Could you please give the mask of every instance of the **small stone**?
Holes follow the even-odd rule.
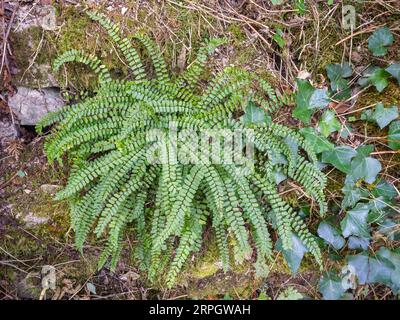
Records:
[[[8,102],[11,109],[17,115],[21,125],[36,125],[43,116],[49,112],[54,111],[60,108],[65,104],[58,89],[54,88],[33,89],[25,87],[17,87],[17,93],[10,97]]]
[[[308,79],[312,76],[311,75],[308,71],[304,70],[300,71],[297,77],[298,78],[303,80]]]
[[[351,60],[356,63],[360,63],[362,60],[362,56],[357,51],[353,51],[351,54]]]
[[[44,184],[40,186],[41,191],[48,194],[53,195],[57,194],[56,193],[60,188],[60,186],[58,185],[46,184]]]
[[[4,120],[0,120],[0,144],[3,144],[6,140],[10,140],[14,139],[18,137],[18,131],[16,125],[15,125],[10,121],[6,119],[2,119]]]
[[[42,217],[38,216],[31,212],[28,213],[28,214],[23,217],[22,218],[23,222],[25,222],[26,226],[29,227],[33,227],[36,225],[38,225],[46,223],[49,219],[48,217]]]
[[[137,273],[132,271],[128,271],[128,272],[120,276],[120,280],[124,281],[129,282],[129,283],[134,281],[140,278],[140,275]]]
[[[24,189],[24,191],[26,194],[30,194],[32,191],[28,189]]]
[[[128,8],[124,7],[122,7],[121,10],[121,14],[124,15],[125,15],[125,14],[128,10]]]

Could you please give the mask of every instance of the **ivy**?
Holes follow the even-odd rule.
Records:
[[[400,148],[400,121],[395,121],[394,123],[393,121],[389,127],[388,136],[388,144],[391,149],[395,150],[399,150]]]
[[[325,240],[325,242],[332,246],[334,249],[338,250],[342,248],[344,246],[345,242],[344,238],[340,235],[340,230],[339,230],[330,224],[325,221],[322,221],[319,225],[317,232],[320,237]]]
[[[393,39],[394,41],[393,35],[388,27],[382,27],[378,29],[369,37],[368,42],[368,46],[369,50],[373,53],[374,56],[376,56],[380,57],[386,55],[388,50],[387,47],[393,44]]]
[[[347,62],[342,64],[330,64],[326,66],[327,75],[330,80],[331,89],[334,94],[333,99],[339,100],[348,99],[351,95],[351,91],[349,86],[349,82],[348,78],[352,75],[353,72],[351,67]]]
[[[332,133],[337,131],[341,129],[341,124],[336,117],[335,112],[331,110],[326,110],[322,116],[320,121],[319,124],[319,129],[323,136],[327,137]]]

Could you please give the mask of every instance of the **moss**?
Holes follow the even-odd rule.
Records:
[[[244,32],[240,26],[236,23],[232,23],[228,26],[227,31],[230,32],[233,39],[234,44],[236,45],[240,45],[246,40],[246,36]]]
[[[378,92],[373,86],[369,89],[360,96],[357,102],[357,107],[354,109],[362,108],[377,103],[381,102],[386,106],[398,105],[400,98],[400,87],[398,84],[391,81],[388,86],[383,92]],[[361,112],[354,114],[359,116]]]

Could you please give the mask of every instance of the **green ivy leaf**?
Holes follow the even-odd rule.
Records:
[[[306,127],[308,128],[304,128],[300,129],[300,132],[308,143],[312,146],[313,149],[317,154],[325,151],[329,151],[334,149],[334,145],[325,138],[315,131],[316,130],[310,127]]]
[[[357,156],[357,152],[352,148],[348,146],[339,146],[330,151],[326,151],[322,153],[322,162],[328,163],[333,165],[336,168],[345,173],[348,173],[350,170],[350,164],[353,157]]]
[[[364,252],[353,256],[348,256],[347,258],[349,267],[350,265],[358,279],[358,283],[362,285],[366,284],[368,280],[369,268],[369,254]]]
[[[305,1],[303,0],[296,0],[295,6],[295,10],[300,14],[304,14],[306,12],[306,8]]]
[[[381,283],[392,287],[396,293],[400,287],[400,255],[394,253],[383,247],[373,256],[369,256],[368,253],[362,253],[348,257],[348,263],[352,268],[358,279],[359,284],[363,285],[364,284]]]
[[[299,300],[303,299],[303,295],[296,290],[296,289],[292,287],[289,287],[280,293],[277,299],[278,300]]]
[[[356,151],[358,156],[362,157],[366,157],[370,155],[373,151],[374,150],[374,146],[372,145],[362,145],[358,147],[357,147]]]
[[[276,246],[277,250],[282,252],[285,259],[292,273],[296,273],[299,267],[304,255],[308,250],[298,236],[294,234],[292,234],[292,248],[289,250],[284,250],[282,247],[282,243],[281,239],[278,239]]]
[[[308,80],[296,79],[297,86],[297,90],[295,95],[296,107],[293,111],[293,116],[303,122],[308,124],[312,115],[313,115],[315,109],[323,109],[328,105],[330,101],[327,90],[326,88],[322,89],[315,89]]]
[[[275,31],[275,33],[273,37],[274,41],[278,44],[280,48],[284,48],[286,43],[283,37],[284,36],[284,32],[280,28],[276,28]]]
[[[378,229],[378,230],[381,234],[385,235],[392,241],[398,241],[400,238],[400,230],[398,230],[398,224],[392,220],[390,219],[385,219],[380,225]]]
[[[308,80],[296,79],[297,86],[297,90],[295,95],[296,107],[293,111],[293,116],[298,119],[304,123],[309,123],[311,117],[314,111],[308,107],[310,106],[309,102],[314,91],[315,90]]]
[[[355,181],[362,179],[371,185],[375,181],[378,174],[381,171],[382,167],[380,163],[377,159],[370,157],[366,157],[363,155],[357,155],[351,162],[349,174]]]
[[[400,294],[400,254],[395,251],[391,251],[384,247],[381,247],[377,254],[376,260],[380,260],[381,263],[384,264],[383,269],[384,267],[383,278],[380,272],[375,272],[380,278],[382,277],[383,279],[377,279],[381,282],[389,286],[395,294]],[[383,268],[380,265],[379,268]],[[390,280],[389,278],[390,275]]]
[[[375,187],[372,191],[372,195],[376,197],[380,197],[381,196],[385,198],[390,200],[397,196],[398,194],[396,190],[393,185],[384,180],[381,180]]]
[[[362,204],[358,204],[355,208],[347,212],[346,216],[341,222],[342,235],[346,238],[352,235],[363,237],[370,237],[369,233],[367,221],[368,215],[370,209],[368,205]]]
[[[351,94],[348,80],[346,79],[352,75],[352,69],[350,65],[346,62],[342,64],[330,64],[326,66],[326,71],[331,83],[331,89],[335,94],[334,99],[339,100],[349,98]]]
[[[322,276],[319,282],[319,291],[322,293],[324,300],[338,300],[342,298],[346,290],[343,288],[342,284],[342,280],[336,275],[331,272],[327,272]]]
[[[336,117],[335,112],[331,110],[326,110],[322,116],[320,121],[319,124],[319,129],[323,136],[327,137],[332,133],[341,129],[341,124]]]
[[[269,123],[271,122],[271,118],[267,115],[265,111],[254,103],[252,102],[248,102],[250,103],[246,106],[245,113],[241,119],[241,121],[245,124],[262,124]]]
[[[283,3],[285,1],[281,0],[271,0],[272,4],[275,5],[279,5]]]
[[[397,106],[393,106],[389,108],[385,108],[383,104],[381,103],[380,103],[376,106],[374,114],[373,112],[373,117],[377,123],[380,128],[382,129],[391,123],[393,120],[397,119],[399,115]]]
[[[344,238],[340,235],[340,231],[334,227],[330,224],[324,221],[322,221],[319,225],[318,229],[317,230],[318,235],[334,248],[337,250],[341,249],[344,246],[345,242]]]
[[[387,52],[388,51],[387,47],[393,44],[393,39],[394,41],[393,35],[388,27],[382,27],[378,29],[369,37],[368,42],[368,46],[369,50],[373,53],[374,56],[384,56]]]
[[[386,69],[379,68],[375,70],[368,79],[368,82],[375,86],[378,92],[381,92],[388,86],[389,82],[388,80],[390,76],[390,73],[385,70]]]
[[[395,150],[399,150],[400,148],[400,121],[395,121],[390,124],[388,134],[388,144],[391,149]]]
[[[370,122],[374,122],[375,120],[373,114],[373,110],[369,109],[364,110],[361,114],[360,119],[366,121]]]
[[[390,286],[392,283],[392,275],[394,271],[396,271],[395,265],[386,257],[391,255],[386,248],[381,248],[375,256],[376,257],[370,257],[369,264],[369,272],[367,282],[370,283],[381,283]]]
[[[315,89],[310,98],[309,104],[311,109],[322,109],[328,106],[330,102],[330,99],[328,94],[328,90],[327,88],[324,88],[320,89]]]
[[[354,250],[367,250],[371,239],[363,237],[350,236],[348,239],[348,248]]]
[[[395,63],[386,68],[386,71],[390,73],[394,78],[396,78],[400,86],[400,63]]]
[[[342,203],[342,207],[346,208],[355,206],[358,201],[363,197],[367,197],[368,196],[368,192],[362,189],[350,184],[345,184],[342,190],[344,194],[344,197]]]

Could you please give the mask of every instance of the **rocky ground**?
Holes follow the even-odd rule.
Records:
[[[166,291],[161,284],[149,286],[143,274],[137,269],[127,249],[115,273],[105,269],[96,271],[97,257],[103,244],[91,240],[85,248],[83,257],[73,247],[73,233],[69,228],[67,203],[53,201],[52,196],[65,182],[69,168],[49,165],[43,153],[43,138],[36,135],[33,126],[43,114],[89,93],[95,86],[95,77],[82,66],[68,65],[59,74],[52,71],[51,64],[57,55],[68,49],[74,48],[97,54],[116,76],[127,77],[128,70],[99,26],[91,22],[83,11],[87,7],[100,9],[121,25],[127,34],[140,30],[149,32],[161,47],[172,70],[178,73],[191,59],[203,35],[228,37],[228,44],[216,52],[208,71],[212,73],[226,65],[232,64],[256,71],[267,77],[283,91],[292,91],[294,80],[301,72],[312,74],[317,83],[325,83],[321,70],[326,64],[340,61],[349,48],[336,43],[348,35],[340,26],[339,6],[334,10],[317,1],[312,13],[301,18],[284,12],[263,11],[252,1],[227,1],[222,7],[211,1],[185,1],[177,3],[168,1],[2,1],[5,19],[10,25],[8,74],[4,78],[0,114],[0,299],[114,299],[243,298],[258,298],[261,292],[268,298],[276,299],[287,287],[293,287],[310,298],[320,298],[316,288],[320,275],[312,261],[306,259],[296,277],[291,275],[280,254],[276,254],[269,278],[255,279],[253,273],[245,266],[227,274],[220,271],[213,249],[202,250],[193,266],[186,268],[179,286]],[[274,26],[272,17],[291,31],[283,36],[286,44],[283,49],[271,44],[270,37]],[[351,60],[361,68],[368,63],[361,45],[367,41],[362,36],[352,49]],[[275,120],[292,125],[299,124],[289,117],[290,110],[281,110]],[[367,106],[374,97],[369,97],[368,92],[352,105],[358,109]],[[400,92],[397,87],[385,99],[400,100]],[[55,269],[55,283],[48,282],[49,268]],[[334,202],[338,192],[334,187],[329,191]],[[387,290],[377,286],[376,291],[385,296]],[[134,245],[134,239],[126,238],[128,248]],[[332,185],[343,177],[331,176]],[[388,59],[398,56],[396,47]],[[313,43],[316,36],[319,42]]]

